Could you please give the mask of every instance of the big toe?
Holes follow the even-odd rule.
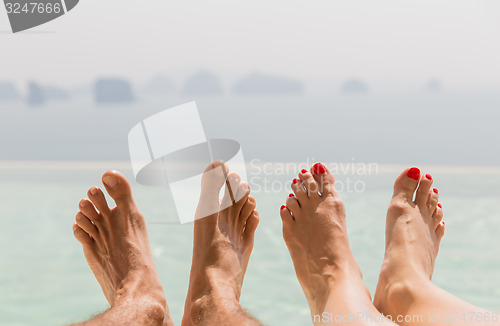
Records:
[[[335,178],[330,172],[324,164],[320,163],[316,163],[311,169],[311,173],[319,186],[319,191],[323,196],[328,195],[333,195],[336,193],[335,186]]]
[[[402,198],[408,201],[412,201],[416,190],[419,183],[421,171],[416,167],[412,167],[405,170],[396,180],[394,186],[394,197]]]
[[[219,194],[222,187],[225,184],[228,171],[227,165],[219,161],[215,161],[208,166],[202,176],[200,197],[195,216],[195,221],[215,214],[220,210]]]
[[[105,173],[102,178],[102,181],[108,193],[115,202],[118,207],[123,206],[129,206],[134,205],[131,188],[130,184],[124,175],[117,171],[112,170]]]

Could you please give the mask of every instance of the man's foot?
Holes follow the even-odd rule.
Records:
[[[445,231],[442,206],[438,202],[438,190],[432,187],[433,179],[429,174],[421,176],[420,170],[416,168],[408,168],[397,179],[394,186],[394,194],[387,214],[386,231],[386,247],[385,256],[375,296],[374,303],[378,310],[386,314],[391,314],[396,311],[405,311],[412,298],[410,293],[411,287],[422,287],[429,283],[432,277],[435,262],[438,252],[440,243]]]
[[[346,226],[346,221],[344,205],[335,188],[335,181],[333,176],[322,163],[317,163],[308,171],[304,169],[299,175],[299,179],[294,179],[292,183],[293,192],[281,208],[281,217],[283,221],[283,234],[286,244],[291,255],[298,279],[308,301],[312,316],[320,315],[325,311],[327,302],[341,297],[348,302],[347,296],[356,297],[355,301],[371,302],[370,295],[362,280],[362,274],[350,248]]]
[[[232,321],[232,314],[236,315],[242,313],[239,301],[243,281],[253,247],[255,231],[259,222],[255,199],[249,196],[250,190],[248,184],[241,182],[239,176],[233,172],[227,175],[228,171],[227,166],[220,162],[214,162],[207,169],[202,179],[201,192],[194,228],[193,256],[189,288],[185,306],[183,325],[235,325],[240,323]],[[229,184],[230,192],[227,186],[222,202],[219,204],[219,191],[225,184]],[[218,206],[229,207],[218,212]],[[202,212],[213,212],[205,218]],[[234,205],[230,205],[233,200],[237,200]]]
[[[108,206],[103,192],[97,187],[91,188],[88,192],[88,199],[83,199],[79,204],[79,209],[73,229],[76,239],[82,244],[85,257],[105,296],[111,306],[125,305],[130,307],[130,313],[144,317],[145,321],[168,325],[171,321],[163,291],[152,257],[148,239],[145,220],[133,200],[130,185],[123,175],[115,171],[108,171],[102,176],[103,183],[108,193],[114,200],[117,206],[111,209]]]

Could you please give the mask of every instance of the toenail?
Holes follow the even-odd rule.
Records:
[[[433,192],[437,194],[438,194],[438,189],[434,188],[433,187]]]
[[[318,175],[321,175],[325,173],[326,171],[326,170],[325,166],[321,163],[316,163],[313,167],[313,172]]]
[[[426,174],[426,178],[429,180],[432,180],[433,179],[431,175],[430,174]]]
[[[96,195],[97,193],[97,189],[96,188],[92,188],[91,187],[90,192],[92,195]]]
[[[281,206],[281,210],[283,210],[287,207],[284,205],[283,205]]]
[[[295,194],[291,193],[290,192],[289,197],[294,197],[294,195]]]
[[[82,208],[87,206],[87,204],[86,200],[82,200],[80,203],[80,207],[82,207]]]
[[[111,188],[115,187],[118,183],[118,179],[116,177],[112,176],[106,176],[103,180],[104,184]]]
[[[299,182],[299,179],[295,179],[297,178],[293,179],[292,184],[297,184],[295,183]]]
[[[409,169],[407,173],[407,176],[410,178],[414,180],[418,180],[420,177],[420,170],[418,168],[414,167],[410,169]]]
[[[76,231],[78,227],[75,223],[73,226],[73,231]]]
[[[303,174],[307,173],[307,170],[306,169],[302,169],[301,172]]]
[[[442,209],[442,204],[438,203],[438,207]]]

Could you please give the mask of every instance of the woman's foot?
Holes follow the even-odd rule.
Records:
[[[80,210],[76,216],[76,222],[73,226],[74,236],[82,244],[85,257],[105,296],[111,306],[125,305],[130,306],[149,323],[153,320],[157,325],[167,325],[172,324],[161,284],[153,260],[149,244],[145,221],[133,200],[130,185],[123,175],[115,171],[108,171],[102,176],[103,183],[108,193],[114,200],[117,206],[111,209],[107,205],[103,192],[97,187],[91,188],[88,192],[88,199],[83,199],[78,206]]]
[[[445,231],[442,206],[438,202],[438,189],[432,188],[433,178],[428,174],[422,176],[418,168],[408,168],[397,179],[394,186],[394,194],[387,214],[386,231],[386,247],[385,256],[374,300],[375,305],[382,313],[393,315],[402,311],[406,311],[412,300],[411,289],[417,287],[421,288],[430,283],[440,243]]]
[[[293,179],[292,188],[294,194],[290,194],[285,205],[281,207],[281,217],[283,221],[283,235],[293,261],[297,277],[308,301],[313,319],[324,312],[333,313],[330,308],[332,300],[337,307],[344,305],[339,300],[345,300],[346,311],[358,301],[360,306],[367,307],[372,305],[370,295],[363,282],[361,272],[350,248],[347,232],[344,206],[335,188],[335,181],[333,176],[322,163],[316,163],[310,171],[302,170],[298,179]]]
[[[229,173],[227,166],[220,162],[214,162],[207,169],[202,179],[200,199],[194,224],[194,233],[193,256],[189,287],[182,325],[235,325],[250,321],[253,325],[255,320],[245,315],[239,304],[239,300],[245,274],[253,247],[255,231],[259,222],[255,199],[249,196],[250,190],[248,184],[241,182],[239,176],[234,173]],[[226,189],[221,204],[219,200],[219,191],[226,183]],[[220,212],[218,207],[228,207]],[[204,212],[213,212],[208,217]]]

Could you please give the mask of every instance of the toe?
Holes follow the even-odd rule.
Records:
[[[445,222],[443,221],[441,222],[440,222],[436,228],[436,231],[435,231],[437,239],[440,241],[443,237],[445,233]]]
[[[259,216],[258,212],[254,210],[249,217],[246,222],[246,223],[243,235],[244,242],[247,244],[250,244],[254,242],[254,238],[256,229],[259,223]]]
[[[235,199],[236,203],[232,206],[234,206],[234,211],[239,215],[242,208],[245,203],[246,203],[250,193],[250,188],[248,184],[244,182],[243,182],[238,185],[237,190],[235,194]]]
[[[221,203],[221,210],[229,207],[236,203],[238,200],[238,189],[240,185],[241,181],[241,179],[239,175],[233,172],[230,172],[227,177],[227,181],[225,184],[225,188],[223,197]]]
[[[300,175],[299,173],[299,178],[309,198],[314,198],[319,197],[319,186],[317,182],[315,180],[311,173],[301,173]]]
[[[94,206],[94,205],[90,200],[86,199],[82,199],[79,204],[79,208],[82,213],[92,221],[96,223],[98,223],[101,221],[101,217]]]
[[[96,238],[98,234],[98,230],[94,224],[81,212],[78,212],[75,219],[78,226],[94,239]]]
[[[404,171],[396,180],[394,187],[394,197],[400,198],[408,201],[412,201],[414,196],[415,191],[418,185],[420,177],[420,170],[414,166],[413,168],[409,168]]]
[[[431,188],[433,181],[433,177],[429,174],[427,174],[422,176],[420,180],[420,184],[416,192],[415,201],[416,204],[422,206],[426,205],[429,196],[429,192]]]
[[[280,209],[280,215],[284,223],[286,224],[295,220],[291,214],[290,210],[284,205],[282,205]]]
[[[323,196],[334,195],[336,194],[335,183],[334,177],[326,167],[326,166],[321,163],[316,163],[311,169],[312,176],[313,176],[316,182],[319,186],[319,191]]]
[[[216,223],[217,219],[217,214],[220,208],[219,195],[221,189],[225,183],[228,170],[226,165],[219,161],[215,161],[208,166],[202,176],[200,197],[198,206],[196,207],[195,220],[199,220],[205,218],[207,223]]]
[[[122,174],[118,172],[113,170],[105,173],[102,178],[102,181],[108,193],[115,202],[118,207],[122,207],[128,209],[135,205],[132,195],[130,183],[128,181]]]
[[[111,212],[110,211],[109,207],[105,198],[105,196],[101,189],[97,187],[92,187],[94,188],[89,189],[88,194],[87,192],[88,197],[92,202],[97,210],[103,214],[103,215],[107,215]]]
[[[296,197],[292,194],[290,194],[286,201],[286,206],[293,216],[295,220],[298,217],[300,209],[300,205]]]
[[[74,224],[73,227],[73,232],[76,239],[84,246],[91,246],[94,240],[90,237],[88,233],[87,233],[81,228],[76,224]]]
[[[299,202],[304,202],[308,199],[308,195],[304,186],[300,179],[293,179],[291,185],[292,190],[294,193],[296,197]],[[300,174],[305,174],[310,172],[305,171],[307,172],[303,172]]]
[[[432,216],[436,224],[438,224],[442,221],[444,214],[442,207],[442,205],[438,203],[435,209],[433,216]]]
[[[439,198],[439,194],[438,189],[434,188],[429,191],[427,205],[429,211],[431,215],[434,213],[437,207]]]
[[[243,206],[239,215],[239,221],[238,226],[239,232],[242,232],[245,227],[247,220],[256,208],[256,202],[254,198],[253,197],[249,196],[247,200]]]

